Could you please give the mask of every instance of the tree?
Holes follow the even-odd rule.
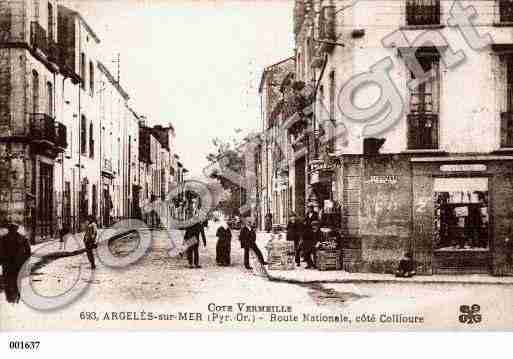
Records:
[[[246,167],[245,154],[246,145],[254,138],[255,134],[252,133],[246,136],[241,136],[243,130],[239,129],[235,129],[235,135],[227,140],[216,138],[211,141],[215,149],[206,156],[209,166],[206,171],[205,175],[210,178],[218,182],[227,192],[219,201],[217,209],[221,211],[228,216],[239,216],[245,213],[240,213],[240,209],[247,200],[247,192],[242,181],[234,178],[235,176],[225,176],[226,169],[242,178],[245,176]]]

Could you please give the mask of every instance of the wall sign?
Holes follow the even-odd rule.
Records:
[[[440,170],[444,172],[479,172],[486,171],[487,169],[486,165],[482,164],[457,164],[453,165],[442,165],[440,166]]]
[[[394,175],[390,175],[392,176],[370,176],[370,178],[364,183],[369,184],[396,184],[398,181],[398,176]]]

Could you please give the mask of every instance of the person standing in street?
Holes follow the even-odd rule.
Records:
[[[295,262],[298,267],[300,266],[301,248],[300,244],[302,235],[302,225],[297,220],[295,213],[291,213],[289,222],[287,226],[287,230],[286,237],[287,241],[290,241],[294,243]]]
[[[31,252],[29,241],[26,237],[18,233],[18,225],[15,223],[8,223],[7,226],[8,233],[1,237],[0,238],[0,263],[2,267],[4,284],[4,288],[6,299],[9,303],[19,303],[20,295],[18,285],[18,277],[24,263],[30,258]]]
[[[256,243],[256,233],[249,218],[243,219],[243,226],[241,230],[239,235],[239,239],[241,243],[241,246],[244,250],[244,265],[246,269],[252,269],[249,263],[249,251],[253,250],[259,261],[263,266],[268,264],[264,259],[262,254]]]
[[[199,222],[194,224],[190,226],[185,230],[184,241],[187,247],[186,253],[189,264],[189,268],[202,268],[199,264],[199,238],[200,234],[203,229],[203,223]],[[203,235],[203,243],[206,248],[206,239]]]
[[[307,212],[305,216],[305,225],[310,226],[311,226],[313,221],[319,221],[319,217],[318,212],[315,211],[313,206],[309,204]]]
[[[227,223],[222,218],[219,223],[219,226],[216,233],[217,238],[218,238],[216,246],[216,261],[217,265],[222,266],[230,266],[231,262],[230,255],[231,257],[231,243],[232,235],[229,227]]]
[[[304,232],[302,245],[302,249],[304,258],[304,260],[307,264],[306,269],[311,269],[315,268],[315,258],[316,244],[322,239],[322,234],[320,230],[320,225],[319,221],[314,221],[311,223],[311,227],[307,227]]]
[[[97,246],[97,242],[96,244],[98,233],[96,220],[93,216],[89,216],[88,220],[88,224],[84,236],[84,244],[88,260],[89,260],[92,270],[96,270],[94,254],[93,251]]]
[[[265,231],[269,233],[270,231],[271,233],[272,225],[272,215],[269,211],[265,216]]]

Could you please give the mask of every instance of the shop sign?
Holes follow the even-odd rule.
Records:
[[[394,175],[391,175],[387,176],[370,176],[370,178],[364,183],[368,184],[388,184],[393,185],[397,184],[398,180],[398,176]]]
[[[479,172],[486,171],[487,169],[486,165],[482,164],[456,164],[452,165],[441,165],[439,169],[443,172]]]

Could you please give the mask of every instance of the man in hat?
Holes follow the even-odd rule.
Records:
[[[297,266],[300,267],[300,243],[302,235],[302,225],[297,220],[295,213],[291,213],[289,222],[287,226],[287,232],[286,237],[287,241],[291,241],[294,243],[295,261]]]
[[[311,269],[315,268],[315,254],[316,244],[322,239],[322,234],[320,230],[320,222],[316,220],[311,222],[311,227],[306,227],[303,236],[302,248],[304,260],[307,264],[306,269]]]
[[[305,225],[310,226],[311,226],[313,221],[319,221],[319,213],[314,210],[314,206],[313,205],[309,205],[305,217]]]
[[[2,264],[4,285],[5,290],[6,300],[11,303],[15,303],[19,302],[20,297],[18,285],[18,279],[19,273],[24,263],[30,258],[31,252],[29,241],[27,238],[18,233],[18,225],[15,223],[8,223],[7,226],[8,233],[1,237],[0,238],[0,264]]]
[[[89,216],[88,220],[88,224],[84,236],[84,244],[88,260],[89,260],[92,270],[96,270],[94,254],[93,251],[97,246],[97,241],[98,231],[95,216]]]
[[[241,243],[241,246],[244,250],[244,265],[246,269],[251,269],[249,262],[249,251],[253,250],[259,261],[263,266],[268,264],[264,259],[262,254],[256,243],[256,233],[254,229],[250,218],[246,218],[243,222],[243,226],[241,230],[239,235],[239,239]]]

